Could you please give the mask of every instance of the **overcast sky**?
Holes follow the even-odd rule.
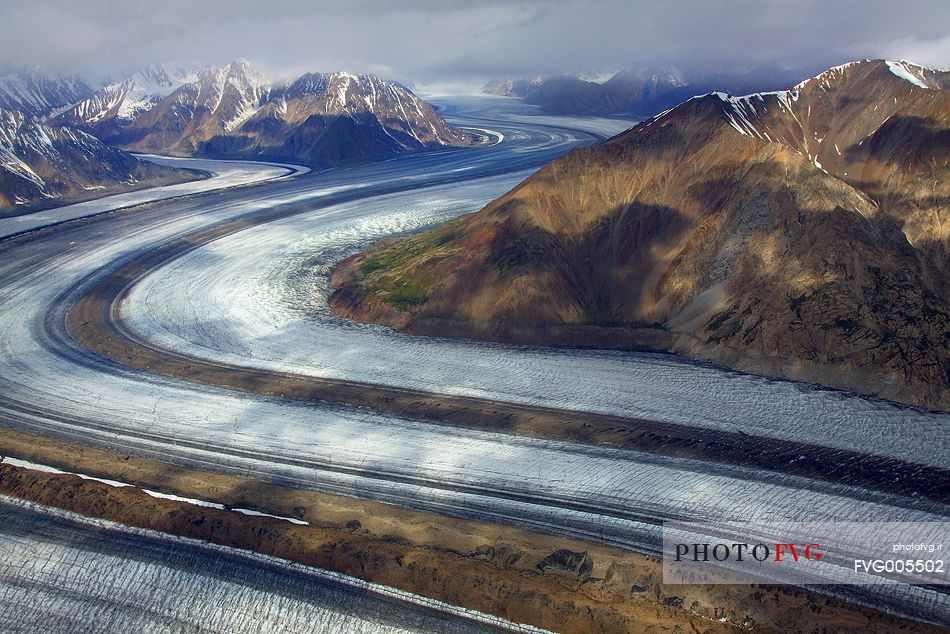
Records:
[[[412,83],[432,81],[477,81],[489,76],[617,68],[649,64],[745,67],[776,64],[791,68],[813,67],[866,57],[903,58],[941,68],[950,67],[950,0],[926,1],[838,0],[753,1],[513,0],[348,0],[255,2],[250,0],[0,0],[0,63],[8,69],[37,65],[98,73],[118,73],[155,61],[188,61],[222,63],[241,56],[268,71],[289,74],[307,71],[365,71]]]

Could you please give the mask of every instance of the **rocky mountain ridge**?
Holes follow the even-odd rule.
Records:
[[[44,206],[63,198],[86,198],[143,185],[185,180],[186,174],[139,161],[122,150],[189,156],[294,161],[320,167],[387,158],[408,153],[484,143],[485,137],[453,129],[433,108],[402,85],[367,75],[307,73],[290,82],[274,82],[241,58],[222,67],[170,64],[146,66],[123,80],[94,89],[77,77],[35,70],[0,77],[0,109],[3,127],[0,149],[5,160],[0,185],[0,207]]]
[[[286,83],[272,82],[243,59],[219,68],[199,68],[171,73],[159,66],[129,80],[102,88],[96,95],[55,118],[55,122],[82,128],[109,143],[126,149],[187,155],[294,160],[322,166],[437,148],[471,145],[477,138],[453,129],[425,102],[399,83],[384,81],[372,76],[343,73],[308,73]]]
[[[73,103],[69,108],[55,114],[56,121],[61,124],[77,126],[87,126],[105,137],[107,130],[96,130],[96,127],[113,121],[130,122],[159,103],[163,99],[183,85],[198,81],[203,74],[210,72],[209,68],[196,65],[178,65],[165,64],[144,67],[123,80],[105,85],[99,88],[86,98]]]
[[[0,109],[0,214],[10,208],[30,206],[58,200],[67,197],[86,197],[130,189],[145,181],[155,185],[193,179],[195,174],[160,166],[140,160],[125,152],[106,146],[96,138],[84,132],[66,127],[51,126],[33,119],[21,112]]]
[[[595,147],[575,151],[555,161],[482,210],[419,235],[379,245],[342,263],[334,272],[333,309],[354,319],[383,323],[410,333],[477,337],[521,343],[665,350],[751,372],[813,382],[928,407],[950,409],[950,114],[947,74],[906,63],[875,60],[834,67],[789,89],[737,97],[721,92],[695,97]]]

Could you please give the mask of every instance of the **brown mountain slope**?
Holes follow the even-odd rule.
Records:
[[[359,320],[380,322],[411,333],[474,336],[498,340],[559,345],[663,349],[749,371],[821,383],[930,407],[950,409],[950,221],[947,204],[950,193],[950,97],[941,75],[913,66],[895,68],[875,60],[833,69],[784,92],[737,98],[718,93],[697,97],[594,148],[576,151],[554,162],[481,211],[419,235],[379,245],[342,263],[334,273],[336,311]]]

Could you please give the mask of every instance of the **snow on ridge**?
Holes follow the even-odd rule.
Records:
[[[888,68],[894,75],[918,87],[925,89],[932,89],[932,87],[925,83],[921,76],[927,68],[902,60],[900,61],[885,61]]]
[[[695,95],[641,122],[635,128],[641,127],[646,128],[651,126],[673,112],[678,110],[682,107],[691,102],[704,99],[710,97],[716,97],[722,100],[728,100],[733,97],[723,92],[715,91],[707,93]]]
[[[904,60],[897,61],[864,59],[843,64],[830,68],[815,76],[804,80],[795,86],[793,90],[801,89],[813,82],[817,81],[826,86],[829,80],[843,73],[847,68],[862,64],[876,62],[883,62],[894,75],[901,78],[918,87],[926,89],[935,89],[926,83],[925,73],[935,71],[931,68],[927,67]]]
[[[813,81],[823,82],[825,85],[829,79],[841,75],[847,69],[856,65],[873,61],[869,59],[849,62],[829,68],[815,76],[804,80],[794,86],[792,90],[801,90]]]
[[[117,118],[124,121],[131,121],[143,112],[150,110],[160,101],[184,86],[198,83],[204,78],[214,73],[216,69],[195,64],[177,64],[166,63],[144,66],[124,79],[106,85],[100,88],[90,97],[75,104],[71,108],[60,109],[55,115],[69,114],[88,123],[95,123],[112,114]]]
[[[45,154],[43,147],[52,147],[52,142],[42,126],[30,123],[22,112],[0,109],[0,170],[5,170],[35,184],[41,196],[50,197],[46,190],[46,181],[25,161],[17,155],[16,150],[18,145],[29,145],[38,152]]]
[[[667,79],[670,84],[676,87],[684,87],[690,84],[689,80],[677,69],[673,68],[664,69],[666,79]]]
[[[340,81],[337,87],[337,99],[340,104],[341,108],[346,108],[347,102],[347,95],[350,84],[357,77],[344,72],[342,73],[336,73],[333,75],[333,79],[344,80],[346,81]]]
[[[755,99],[764,102],[764,93],[756,93],[739,97],[735,97],[723,92],[714,92],[713,94],[730,107],[724,114],[731,126],[743,135],[771,141],[772,140],[767,133],[763,133],[758,130],[752,121],[759,119],[759,112],[751,100]]]
[[[33,117],[42,118],[49,116],[51,112],[59,111],[69,107],[91,92],[91,89],[78,75],[49,71],[39,66],[29,70],[14,72],[0,76],[0,106],[21,111]]]
[[[641,124],[645,128],[650,126],[686,104],[694,101],[710,98],[718,99],[725,107],[723,113],[728,123],[738,132],[743,135],[757,138],[771,142],[775,141],[767,131],[761,130],[757,126],[762,114],[760,110],[764,110],[767,106],[766,97],[775,97],[779,105],[797,119],[792,108],[792,102],[797,101],[799,94],[797,89],[790,90],[759,92],[740,96],[736,96],[720,91],[715,91],[708,93],[694,96],[687,100],[652,117]]]
[[[6,170],[33,183],[42,195],[47,196],[45,180],[38,174],[22,159],[16,153],[16,145],[29,140],[24,137],[33,136],[20,131],[30,125],[23,114],[19,112],[0,109],[0,169]],[[44,141],[49,142],[48,136]]]
[[[223,129],[229,132],[238,128],[242,125],[259,111],[262,105],[259,98],[251,102],[245,102],[239,105],[234,117],[228,120],[223,122]],[[284,110],[286,110],[286,102],[284,102]]]
[[[598,72],[580,72],[575,75],[578,79],[592,83],[602,84],[606,82],[620,71],[611,70],[610,71]]]
[[[659,120],[663,118],[669,113],[678,107],[678,105],[667,109],[653,116],[649,119],[643,122],[645,128],[650,126]],[[693,99],[692,97],[688,102]]]

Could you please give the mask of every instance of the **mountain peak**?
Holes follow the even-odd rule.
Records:
[[[811,87],[815,87],[827,89],[852,76],[856,73],[879,73],[883,76],[892,76],[903,80],[919,88],[936,90],[943,89],[946,83],[942,77],[946,74],[941,71],[904,60],[896,61],[881,59],[865,59],[845,63],[828,69],[795,85],[791,90],[801,90]]]
[[[937,72],[935,70],[903,60],[899,61],[884,61],[888,68],[893,74],[916,86],[926,89],[939,89],[942,87],[933,79]]]
[[[695,96],[644,121],[631,131],[651,127],[659,121],[673,116],[700,103],[717,103],[721,105],[720,111],[727,122],[739,133],[770,141],[786,137],[787,133],[776,122],[778,113],[793,113],[804,108],[810,114],[813,108],[819,113],[830,110],[837,95],[841,95],[845,101],[858,101],[865,103],[876,99],[882,102],[877,111],[880,115],[878,125],[902,103],[912,100],[915,89],[946,90],[948,82],[946,73],[905,61],[897,62],[885,60],[859,60],[832,67],[787,89],[736,95],[721,91],[715,91]],[[816,149],[827,134],[813,131],[792,145],[797,147],[811,160],[816,160],[818,153]],[[799,111],[791,125],[797,131],[802,127],[801,118],[806,116]],[[908,92],[907,83],[913,86]]]

